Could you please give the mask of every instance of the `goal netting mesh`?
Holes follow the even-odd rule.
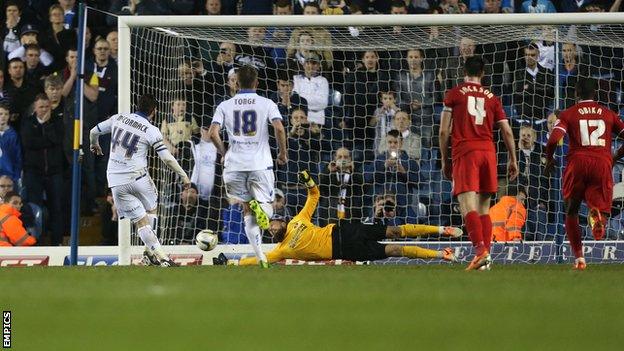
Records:
[[[505,176],[506,151],[498,135],[500,189],[493,205],[505,196],[526,188],[525,211],[521,232],[524,242],[562,242],[564,237],[560,166],[552,177],[543,176],[544,146],[554,119],[550,115],[573,104],[575,79],[587,76],[599,79],[599,101],[617,112],[621,106],[624,26],[618,25],[516,26],[506,25],[448,26],[389,26],[385,27],[148,27],[131,29],[131,88],[133,109],[141,93],[153,93],[160,103],[155,123],[162,131],[168,146],[195,183],[197,191],[182,192],[174,175],[152,154],[151,172],[159,190],[159,237],[166,244],[190,244],[198,231],[207,227],[219,233],[221,243],[246,243],[241,206],[227,200],[214,147],[208,142],[207,131],[215,106],[237,92],[235,69],[246,64],[254,65],[259,71],[258,93],[274,100],[280,108],[287,132],[289,163],[285,166],[276,166],[276,212],[288,217],[297,214],[306,200],[306,190],[297,184],[297,172],[308,168],[321,187],[321,199],[314,219],[321,226],[341,218],[362,221],[384,221],[389,224],[416,223],[463,227],[456,200],[451,195],[451,183],[441,175],[438,142],[439,118],[445,91],[463,80],[463,58],[477,53],[488,59],[484,84],[501,98],[519,145],[520,176],[518,182],[508,183]],[[606,237],[614,241],[622,238],[618,201],[614,201],[614,213]],[[387,133],[395,128],[402,136],[402,151],[393,154],[395,138]],[[614,166],[614,182],[622,182],[623,165]],[[508,219],[509,211],[500,209],[495,224]],[[565,144],[556,153],[562,166]],[[586,239],[592,234],[583,218]],[[547,256],[553,261],[556,255],[554,248]],[[276,142],[272,138],[273,153],[277,152]],[[520,261],[530,260],[518,255]]]

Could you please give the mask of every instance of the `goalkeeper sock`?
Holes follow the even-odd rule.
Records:
[[[465,223],[468,233],[470,239],[474,248],[475,246],[476,255],[481,255],[485,250],[484,242],[483,241],[482,226],[481,221],[479,215],[476,211],[469,211],[465,216]]]
[[[416,246],[402,246],[401,253],[403,257],[414,258],[428,258],[426,259],[435,258],[439,258],[443,256],[439,251],[427,249]]]
[[[245,215],[244,218],[245,228],[245,232],[249,242],[253,249],[256,256],[259,261],[263,261],[268,262],[266,257],[261,248],[262,236],[261,231],[254,218],[253,215]]]
[[[582,247],[581,232],[578,216],[566,216],[565,221],[565,230],[572,250],[576,258],[583,257]]]
[[[168,259],[168,257],[163,251],[158,239],[152,229],[150,225],[148,225],[138,228],[137,232],[141,239],[149,250],[156,255],[156,257],[160,260]]]
[[[484,245],[486,249],[486,250],[490,251],[492,238],[492,225],[491,218],[488,213],[488,215],[481,215],[480,217],[482,228],[482,232]]]
[[[427,225],[409,224],[405,224],[400,226],[401,232],[401,237],[414,237],[425,236],[433,234],[439,234],[443,231],[443,227]]]

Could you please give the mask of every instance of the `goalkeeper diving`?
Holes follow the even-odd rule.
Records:
[[[319,188],[306,170],[299,173],[299,179],[308,189],[308,194],[306,202],[302,210],[288,222],[281,218],[273,218],[268,231],[278,243],[274,249],[266,254],[269,264],[286,259],[293,259],[309,261],[340,259],[354,261],[367,261],[384,259],[390,257],[400,257],[430,259],[443,259],[454,263],[456,259],[451,247],[440,251],[427,249],[412,245],[380,244],[381,240],[418,237],[436,234],[456,238],[463,234],[461,229],[452,227],[443,227],[426,225],[408,224],[397,226],[389,226],[378,224],[353,223],[345,221],[323,227],[316,226],[311,222],[312,216],[317,206],[320,196]],[[229,260],[222,254],[213,260],[215,264],[258,265],[257,257],[248,257],[237,260]]]

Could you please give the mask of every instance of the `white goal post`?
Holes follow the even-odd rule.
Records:
[[[173,38],[199,38],[203,33],[194,36],[179,28],[217,29],[224,28],[223,36],[211,37],[210,41],[224,40],[228,39],[226,35],[240,35],[235,31],[251,27],[314,27],[318,28],[373,27],[388,28],[399,26],[415,29],[406,33],[402,40],[413,40],[415,43],[385,43],[393,50],[404,50],[411,45],[419,47],[426,36],[424,28],[435,27],[461,28],[460,32],[476,27],[490,26],[501,31],[489,33],[503,37],[508,34],[504,32],[505,26],[515,26],[519,28],[513,35],[520,35],[526,26],[555,26],[552,28],[566,28],[573,25],[616,25],[618,29],[614,32],[621,36],[603,39],[607,46],[622,48],[621,38],[624,34],[624,13],[556,13],[554,14],[473,14],[451,15],[365,15],[329,16],[325,15],[313,16],[124,16],[118,17],[118,77],[119,81],[118,100],[118,109],[119,113],[133,111],[132,100],[133,95],[132,86],[132,29],[150,28]],[[131,229],[128,221],[119,221],[120,264],[130,263],[129,240]],[[384,50],[385,46],[380,46],[385,39],[383,30],[378,37],[371,35],[371,41],[368,45],[358,46],[354,50]],[[438,38],[430,47],[444,46],[457,46],[456,36],[445,43],[446,38]],[[580,33],[574,38],[584,42],[592,42],[592,37],[583,37],[584,33]],[[336,46],[349,45],[348,38],[344,41],[336,40]],[[563,40],[555,29],[554,41],[559,42]],[[483,33],[484,43],[492,39],[488,38],[488,33]],[[279,43],[280,47],[284,48],[284,43]],[[161,219],[162,226],[167,222]],[[328,49],[326,46],[318,49]],[[528,34],[527,38],[534,38]]]

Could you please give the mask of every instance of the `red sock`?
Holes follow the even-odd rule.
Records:
[[[488,215],[481,215],[480,218],[482,228],[482,232],[484,245],[486,249],[489,253],[491,247],[492,233],[492,225],[491,218],[488,213]]]
[[[581,231],[578,216],[566,216],[565,220],[565,224],[566,228],[565,228],[568,239],[569,239],[571,248],[576,258],[583,257],[581,235]]]
[[[482,226],[481,221],[479,215],[476,211],[470,211],[465,216],[465,222],[469,237],[474,246],[476,250],[476,254],[478,255],[482,254],[485,250],[484,242],[483,241]]]

